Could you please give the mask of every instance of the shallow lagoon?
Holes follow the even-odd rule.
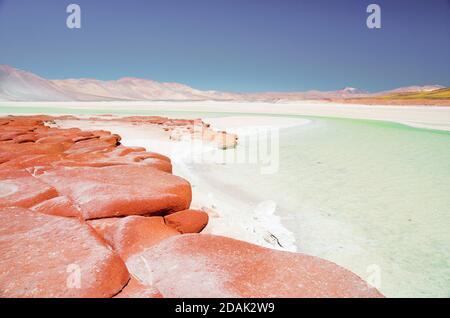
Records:
[[[406,296],[423,297],[427,296],[450,297],[450,133],[412,128],[400,124],[372,121],[319,118],[308,118],[313,121],[308,125],[284,130],[280,135],[280,168],[278,173],[271,175],[262,175],[258,167],[247,166],[243,169],[235,169],[231,166],[226,166],[216,172],[216,180],[226,179],[227,185],[242,189],[246,197],[254,198],[254,205],[260,200],[271,200],[277,203],[277,214],[282,217],[283,225],[295,235],[298,251],[322,257],[335,262],[355,272],[367,280],[379,279],[381,291],[387,296],[396,297]]]

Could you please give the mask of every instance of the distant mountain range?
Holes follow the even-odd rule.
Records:
[[[0,65],[0,101],[138,101],[202,101],[206,100],[227,101],[265,101],[276,102],[292,100],[329,100],[353,98],[373,97],[385,95],[418,92],[431,92],[445,87],[439,85],[417,86],[405,87],[373,94],[354,88],[348,87],[341,90],[333,91],[281,92],[249,93],[235,93],[215,91],[206,91],[198,90],[183,84],[175,83],[165,83],[151,80],[125,77],[117,80],[105,81],[93,79],[82,79],[48,80],[31,73],[6,65]]]

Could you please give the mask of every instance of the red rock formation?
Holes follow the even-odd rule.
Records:
[[[60,153],[65,152],[66,148],[64,144],[48,144],[26,143],[1,142],[0,145],[0,152],[12,153],[16,156],[31,155],[40,155],[44,154],[47,155]]]
[[[89,226],[76,219],[51,216],[20,208],[0,209],[1,220],[0,225],[0,297],[111,297],[118,293],[128,281],[129,275],[123,262],[92,230]]]
[[[172,167],[170,159],[164,156],[146,151],[142,148],[130,148],[118,145],[120,137],[105,131],[84,132],[78,129],[58,129],[44,126],[41,117],[9,117],[1,120],[0,141],[0,162],[4,177],[0,206],[15,206],[30,207],[59,195],[64,195],[76,205],[82,206],[83,216],[87,218],[93,218],[135,214],[163,214],[167,212],[182,210],[189,207],[191,196],[190,185],[185,180],[171,175]],[[35,209],[52,207],[50,213],[66,216],[73,215],[75,210],[62,211],[62,202],[58,201],[43,204]],[[18,141],[17,136],[25,136]],[[53,183],[57,188],[48,185]],[[35,175],[21,169],[26,169]],[[47,121],[52,118],[44,117]],[[118,192],[124,195],[117,196]]]
[[[181,233],[166,225],[162,217],[152,217],[131,216],[123,218],[113,218],[94,220],[88,222],[113,248],[124,260],[131,256],[141,252],[145,249],[159,243],[163,240],[170,237]]]
[[[65,159],[57,163],[57,165],[68,166],[80,166],[101,167],[119,165],[143,165],[148,166],[170,173],[172,172],[172,166],[169,158],[165,157],[165,156],[150,152],[146,152],[145,149],[137,148],[131,148],[120,146],[112,150],[91,152],[78,154],[70,154],[65,157]]]
[[[58,163],[64,160],[64,154],[60,153],[61,154],[52,154],[48,155],[44,154],[34,155],[28,155],[14,156],[10,158],[0,168],[5,168],[9,167],[11,169],[24,169],[37,167],[44,166],[50,166]],[[28,169],[31,170],[33,169]]]
[[[206,212],[197,210],[186,210],[178,212],[165,216],[164,218],[167,225],[174,228],[179,232],[183,234],[190,233],[199,233],[205,228],[208,223],[208,215]]]
[[[323,297],[383,297],[376,289],[370,287],[358,276],[333,263],[314,257],[302,254],[277,251],[264,248],[240,241],[223,237],[201,234],[188,234],[170,238],[128,259],[127,266],[131,274],[137,277],[142,283],[156,288],[165,297]]]
[[[52,198],[58,196],[56,189],[38,180],[25,170],[0,169],[0,208],[5,207],[10,207],[14,206],[27,208]]]
[[[59,193],[66,196],[79,206],[84,218],[90,219],[131,215],[160,215],[189,208],[191,201],[191,188],[189,183],[183,179],[148,166],[125,166],[112,166],[95,168],[89,167],[57,167],[42,171],[36,176],[42,181],[56,188]]]
[[[36,143],[41,143],[60,144],[58,143],[66,144],[69,146],[73,144],[75,142],[70,138],[69,137],[62,135],[64,136],[46,136],[42,137],[37,140],[36,139]]]
[[[75,141],[75,144],[65,151],[65,153],[70,154],[82,154],[91,153],[97,151],[110,151],[114,149],[117,143],[112,140],[104,140],[93,138],[94,139],[80,140]]]
[[[197,140],[214,145],[221,149],[235,148],[239,136],[222,131],[214,131],[209,124],[205,123],[200,119],[187,120],[185,119],[171,119],[166,117],[154,116],[131,116],[118,118],[110,116],[92,117],[87,120],[104,121],[117,121],[129,123],[136,125],[160,125],[164,131],[170,132],[170,139],[175,141],[186,140]],[[60,117],[59,120],[62,120],[66,119]],[[67,119],[73,120],[73,118],[65,118]]]
[[[74,204],[71,200],[64,196],[59,196],[54,198],[44,201],[32,207],[31,210],[41,213],[46,214],[58,216],[71,217],[75,217],[82,218],[81,212]]]

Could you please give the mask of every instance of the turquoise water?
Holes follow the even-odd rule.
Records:
[[[237,169],[232,165],[221,165],[214,173],[216,178],[226,179],[229,186],[234,186],[256,203],[261,200],[273,200],[278,204],[277,214],[281,216],[283,225],[295,235],[299,251],[329,259],[351,270],[369,281],[376,271],[382,293],[390,297],[450,297],[450,133],[438,131],[412,128],[398,124],[376,121],[309,117],[311,124],[282,130],[280,134],[280,167],[277,173],[269,175],[260,173],[260,167],[253,165],[245,165],[245,169]],[[152,114],[186,118],[191,117],[214,117],[243,114],[160,112],[113,111],[117,114]],[[38,110],[47,113],[74,113],[74,110],[50,109]],[[0,113],[17,112],[17,108],[2,107]],[[105,113],[104,111],[82,110],[83,114]],[[36,113],[35,108],[22,108],[23,113]]]
[[[398,124],[370,121],[323,118],[308,118],[313,120],[309,125],[283,130],[280,135],[280,170],[274,175],[262,175],[258,167],[249,165],[237,172],[232,166],[224,166],[218,174],[236,180],[234,186],[242,188],[246,197],[253,197],[256,205],[257,200],[272,200],[278,204],[277,214],[282,216],[282,223],[295,235],[299,251],[318,256],[338,263],[370,281],[376,271],[379,275],[380,289],[387,297],[450,297],[450,133],[411,128]],[[228,186],[234,185],[227,181]]]

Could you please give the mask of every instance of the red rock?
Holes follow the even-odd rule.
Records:
[[[111,132],[104,130],[95,130],[90,132],[92,133],[92,134],[98,137],[105,137],[112,136]],[[119,137],[119,141],[120,140],[120,136],[114,134],[113,136],[115,136]]]
[[[100,136],[99,140],[102,142],[104,142],[109,143],[114,146],[117,146],[121,139],[122,138],[118,135],[116,134],[111,134],[104,136]]]
[[[148,166],[170,173],[172,172],[172,166],[170,160],[166,157],[157,154],[144,152],[127,152],[123,150],[119,151],[111,150],[113,151],[101,151],[77,154],[77,153],[68,155],[66,159],[59,162],[58,165],[65,166],[75,166],[98,167],[102,167],[118,165],[143,165]]]
[[[54,135],[55,132],[58,136],[63,136],[72,139],[78,136],[83,136],[87,135],[89,136],[92,134],[89,132],[85,132],[78,128],[56,128],[40,127],[34,130],[37,132],[39,132],[43,135],[49,137]]]
[[[261,297],[265,298],[276,297],[383,297],[377,290],[367,285],[360,277],[337,265],[319,258],[302,254],[277,251],[264,248],[244,242],[228,238],[202,234],[189,234],[172,237],[153,247],[131,257],[126,261],[129,272],[142,282],[159,290],[164,297]]]
[[[63,144],[46,144],[26,143],[22,144],[10,143],[0,143],[0,152],[6,152],[15,154],[16,156],[38,154],[44,154],[46,155],[60,153],[64,152],[66,148]]]
[[[56,163],[57,166],[76,167],[105,167],[127,165],[146,166],[154,168],[171,174],[172,168],[171,164],[157,160],[153,160],[139,163],[124,161],[126,160],[102,159],[98,160],[90,161],[80,161],[64,160]]]
[[[40,181],[34,177],[28,172],[24,170],[18,170],[0,169],[0,208],[14,206],[27,208],[52,198],[58,196],[57,191],[52,187]]]
[[[146,150],[145,148],[141,147],[126,147],[122,145],[120,145],[113,150],[109,152],[112,156],[124,156],[131,153],[136,152],[145,152]]]
[[[95,136],[91,134],[90,134],[86,136],[82,136],[78,135],[73,138],[72,139],[73,142],[76,143],[83,141],[86,141],[94,139],[98,140],[98,136]]]
[[[113,298],[162,298],[161,293],[156,289],[152,287],[146,285],[142,283],[138,280],[132,277],[126,287],[118,294]]]
[[[178,212],[165,216],[164,218],[167,225],[174,228],[178,231],[183,234],[190,233],[199,233],[205,228],[208,223],[208,215],[206,212],[197,210],[186,210]]]
[[[44,143],[59,144],[59,143],[67,145],[68,147],[72,145],[74,143],[71,138],[69,138],[63,135],[61,136],[56,135],[58,136],[48,136],[42,137],[35,142],[38,143]]]
[[[98,136],[94,135],[92,132],[88,131],[79,131],[74,135],[75,136],[71,139],[75,142],[85,141],[93,139],[98,139]]]
[[[1,219],[0,226],[0,297],[110,297],[118,293],[128,281],[129,275],[123,262],[93,231],[88,225],[78,219],[57,217],[33,212],[22,208],[9,208],[0,210]]]
[[[65,159],[63,154],[51,154],[49,155],[29,155],[15,156],[14,158],[10,158],[10,160],[1,167],[5,167],[22,169],[35,167],[38,166],[49,166],[61,161]]]
[[[148,159],[155,159],[168,162],[169,163],[172,161],[167,157],[163,155],[157,153],[142,151],[144,152],[134,152],[129,154],[128,156],[132,157],[134,162],[143,161],[144,161]]]
[[[164,219],[161,217],[130,216],[123,218],[112,218],[93,220],[88,222],[113,248],[125,261],[130,256],[138,253],[154,245],[167,238],[176,235],[180,233],[168,226],[164,223]]]
[[[167,172],[168,173],[172,173],[172,167],[171,163],[166,161],[157,159],[150,158],[142,161],[142,164],[152,167],[161,171]]]
[[[147,166],[132,166],[124,165],[98,168],[84,167],[60,167],[43,171],[36,177],[57,189],[59,193],[71,199],[81,210],[85,219],[132,215],[162,215],[187,209],[191,201],[191,186],[186,180]]]
[[[29,133],[27,134],[23,134],[16,137],[12,140],[16,143],[25,143],[30,142],[34,143],[38,138],[39,137],[35,134],[33,133]]]
[[[8,130],[2,131],[0,129],[0,141],[4,141],[13,140],[13,139],[18,137],[18,136],[26,134],[26,132],[22,131],[12,131]]]
[[[79,154],[95,152],[95,151],[108,150],[108,151],[114,149],[115,145],[113,144],[109,141],[102,141],[97,138],[93,139],[91,139],[80,141],[78,141],[65,151],[66,154]]]
[[[0,164],[6,163],[7,162],[16,157],[15,155],[11,153],[5,152],[0,151]]]
[[[110,159],[114,159],[121,160],[128,163],[141,161],[139,156],[146,152],[144,148],[131,148],[125,147],[121,145],[110,149],[109,148],[87,153],[76,153],[67,155],[67,158],[71,160],[82,161],[88,161]],[[163,155],[162,157],[159,159],[163,159]],[[155,158],[159,157],[153,156]],[[134,158],[138,157],[138,159]]]
[[[81,217],[81,213],[79,209],[75,206],[71,200],[64,196],[59,196],[54,198],[44,201],[32,207],[31,210],[41,213],[58,216],[69,217]]]
[[[31,127],[36,126],[43,125],[43,121],[44,120],[40,119],[44,117],[39,118],[31,116],[26,116],[28,117],[23,116],[20,116],[16,117],[12,117],[8,118],[8,123],[7,125],[11,127]]]

